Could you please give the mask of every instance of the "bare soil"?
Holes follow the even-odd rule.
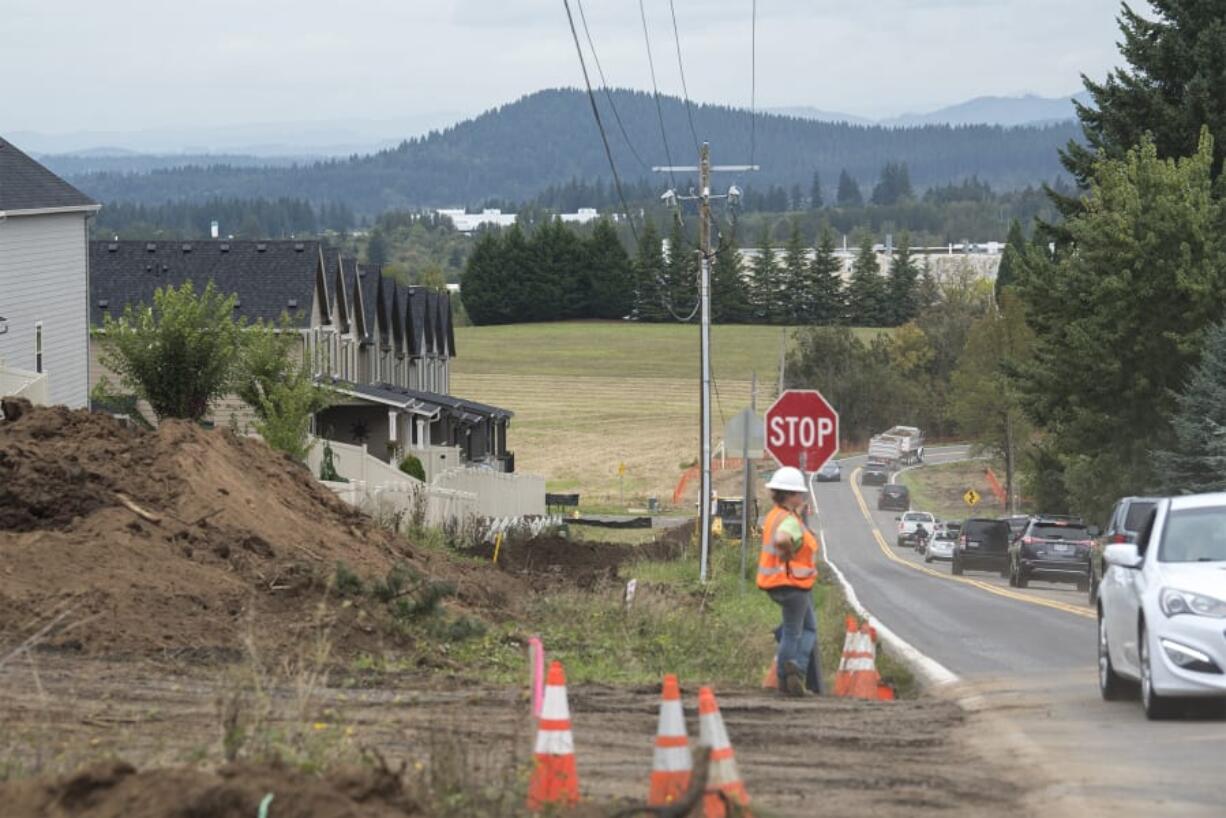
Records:
[[[376,606],[341,602],[329,590],[339,562],[362,578],[382,578],[399,563],[421,576],[450,582],[457,590],[454,605],[477,612],[513,610],[522,588],[506,574],[417,548],[336,499],[302,466],[253,439],[177,421],[164,422],[155,433],[128,427],[109,417],[54,407],[35,409],[0,426],[0,645],[16,644],[48,627],[39,643],[63,651],[102,656],[153,655],[225,659],[238,658],[249,635],[265,650],[286,651],[313,633],[328,629],[342,655],[404,646],[402,639],[379,622]]]
[[[977,754],[968,739],[983,728],[951,702],[929,699],[886,703],[828,699],[789,700],[758,689],[716,691],[740,770],[754,804],[767,815],[940,816],[1024,815],[1027,811],[1014,774]],[[156,791],[174,782],[194,798],[225,777],[216,702],[227,689],[224,680],[196,671],[176,676],[148,663],[37,656],[37,682],[32,664],[0,668],[0,721],[7,729],[0,741],[0,758],[29,772],[42,772],[38,785],[18,781],[0,785],[0,803],[23,805],[5,816],[147,814],[118,811],[39,812],[51,797],[73,790],[61,772],[101,757],[122,758],[139,769],[168,768],[194,761],[201,771],[151,773],[144,786]],[[529,766],[533,733],[526,690],[405,677],[362,689],[334,685],[318,689],[307,717],[352,746],[376,749],[394,767],[406,763],[409,785],[440,763],[458,764],[475,782],[494,783],[509,780]],[[646,796],[659,695],[659,688],[582,685],[569,689],[578,766],[585,801],[607,807]],[[254,770],[232,785],[244,812],[150,813],[160,815],[255,815],[253,804],[270,790],[288,811],[294,779],[260,778],[268,773]],[[329,779],[318,783],[319,811],[270,812],[306,816],[413,814],[409,807],[387,804],[404,812],[331,811],[337,785]],[[692,742],[697,733],[696,683],[683,679],[683,695]],[[143,778],[110,789],[119,806]],[[277,699],[291,700],[297,692],[291,685],[269,690]]]

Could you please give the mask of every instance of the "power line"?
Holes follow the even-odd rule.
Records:
[[[756,16],[757,0],[752,0],[751,27],[751,108],[750,131],[750,159],[749,164],[755,164],[756,142]]]
[[[646,171],[650,166],[645,162],[635,147],[621,118],[602,68],[588,25],[582,0],[576,0],[584,32],[608,103],[621,134],[633,156]]]
[[[683,62],[677,21],[675,11],[674,0],[668,0],[674,33],[680,77],[688,121],[694,143],[695,153],[699,152],[699,142],[693,120],[691,103],[688,92]]]
[[[605,128],[601,119],[574,20],[568,0],[563,0],[569,24],[584,78],[588,97],[614,181],[616,191],[632,233],[637,244],[639,240],[638,233],[631,216],[614,160]]]
[[[649,33],[645,11],[644,0],[639,0],[640,14],[653,89],[653,93],[666,159],[669,166],[674,164],[672,159],[667,136],[667,132],[664,120],[650,43]],[[676,181],[673,172],[669,172],[671,186],[675,189]]]

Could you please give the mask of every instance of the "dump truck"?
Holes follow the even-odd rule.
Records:
[[[886,432],[870,438],[868,450],[868,461],[872,464],[880,464],[892,469],[916,464],[922,462],[923,452],[923,434],[917,427],[896,426]]]

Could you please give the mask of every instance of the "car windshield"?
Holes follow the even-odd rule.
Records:
[[[1163,562],[1191,562],[1226,561],[1226,506],[1171,511],[1164,528],[1158,559]]]
[[[1089,540],[1088,530],[1082,525],[1065,525],[1037,524],[1031,528],[1030,536],[1041,539],[1056,539],[1070,541]]]
[[[1124,527],[1127,531],[1134,532],[1139,532],[1142,527],[1145,523],[1148,516],[1155,507],[1155,503],[1151,501],[1131,502],[1125,519]]]
[[[927,513],[913,512],[903,515],[903,522],[917,522],[932,523],[934,519],[931,514]]]

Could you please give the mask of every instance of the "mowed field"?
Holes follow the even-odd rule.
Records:
[[[699,330],[695,325],[612,322],[571,322],[456,328],[458,355],[452,365],[452,393],[515,411],[508,440],[519,471],[546,476],[550,490],[581,492],[584,506],[619,503],[618,465],[625,463],[625,503],[636,506],[652,495],[667,504],[684,467],[696,461],[699,438]],[[749,404],[752,373],[758,372],[758,407],[763,410],[776,397],[781,349],[792,342],[793,330],[766,326],[715,326],[712,331],[712,368],[715,380],[712,412],[714,445],[721,441],[724,422]]]

